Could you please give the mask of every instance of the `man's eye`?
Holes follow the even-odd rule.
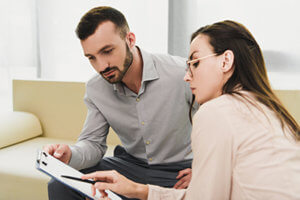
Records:
[[[88,57],[89,60],[94,60],[94,57]]]
[[[196,68],[198,66],[199,62],[200,61],[193,63],[193,66]]]
[[[110,54],[111,53],[113,49],[109,49],[111,50],[103,51],[103,54]]]

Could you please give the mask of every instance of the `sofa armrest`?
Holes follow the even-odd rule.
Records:
[[[0,116],[0,149],[7,146],[26,140],[40,135],[42,134],[42,130],[41,125],[38,118],[34,115],[29,113],[23,112],[9,112],[5,113],[1,113]]]

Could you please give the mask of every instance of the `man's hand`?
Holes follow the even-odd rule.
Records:
[[[173,188],[178,189],[186,189],[188,186],[191,180],[192,172],[191,168],[186,168],[186,169],[179,171],[178,176],[177,175],[176,179],[180,179],[174,186]]]
[[[50,145],[45,145],[43,148],[43,150],[56,158],[65,163],[68,164],[71,158],[71,154],[72,154],[71,150],[68,145],[62,144],[48,144]]]

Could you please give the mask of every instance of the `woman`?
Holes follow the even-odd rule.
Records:
[[[249,31],[241,24],[231,21],[224,21],[200,28],[192,35],[188,65],[188,69],[184,80],[189,83],[196,100],[201,106],[193,118],[192,145],[194,156],[192,167],[192,177],[189,187],[185,190],[169,189],[151,185],[146,185],[135,183],[114,171],[97,172],[82,176],[86,179],[91,178],[107,182],[93,185],[93,190],[97,189],[105,195],[104,189],[108,189],[131,198],[150,199],[265,199],[300,199],[300,149],[299,145],[300,135],[299,126],[273,93],[268,80],[263,57],[259,46]]]

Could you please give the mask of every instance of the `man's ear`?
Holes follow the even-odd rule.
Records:
[[[223,54],[223,61],[221,69],[223,72],[224,73],[231,71],[233,69],[234,57],[234,53],[230,50],[226,50]]]
[[[134,47],[136,42],[136,38],[134,33],[130,32],[128,32],[126,36],[126,42],[128,46],[130,49]]]

